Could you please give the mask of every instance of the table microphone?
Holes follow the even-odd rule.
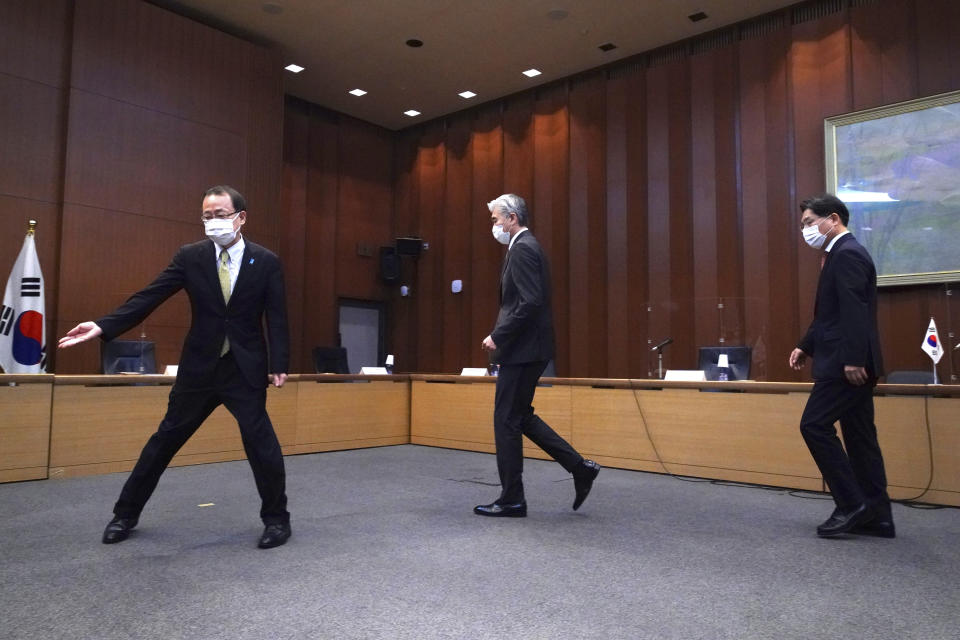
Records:
[[[671,337],[666,339],[652,348],[651,351],[656,351],[668,345],[673,342],[673,338]]]

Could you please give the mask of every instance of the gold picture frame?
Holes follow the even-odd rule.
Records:
[[[927,97],[826,118],[824,124],[827,190],[845,202],[850,210],[850,229],[873,256],[877,269],[879,287],[960,281],[960,90]]]

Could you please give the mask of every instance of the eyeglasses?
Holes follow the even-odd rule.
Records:
[[[204,212],[201,216],[201,221],[206,222],[214,219],[223,220],[228,220],[237,214],[237,211],[226,211],[219,209],[209,212]]]

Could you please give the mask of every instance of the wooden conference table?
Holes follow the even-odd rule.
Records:
[[[822,479],[799,434],[798,421],[812,384],[764,382],[671,382],[652,380],[544,378],[535,398],[536,411],[584,455],[612,467],[813,490],[823,490]],[[364,376],[292,374],[283,389],[269,389],[268,408],[285,455],[409,443],[493,453],[492,412],[494,389],[492,378],[433,375]],[[128,471],[165,411],[172,376],[122,376],[0,375],[0,482]],[[878,385],[876,393],[876,421],[886,463],[891,498],[960,506],[960,385]],[[171,463],[180,465],[242,459],[244,455],[236,423],[220,406]],[[528,457],[546,457],[539,449],[525,442]]]

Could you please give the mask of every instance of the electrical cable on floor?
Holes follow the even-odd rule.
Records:
[[[892,501],[911,508],[926,509],[938,509],[943,508],[943,505],[931,505],[914,502],[927,494],[931,488],[934,475],[934,459],[932,441],[932,433],[929,418],[929,396],[924,396],[924,416],[928,443],[929,471],[928,480],[925,488],[916,496],[896,500]]]
[[[719,486],[730,486],[764,490],[785,493],[790,496],[803,499],[826,500],[834,500],[824,486],[824,492],[779,487],[705,478],[699,478],[677,475],[669,470],[660,455],[649,429],[640,401],[637,389],[632,386],[633,379],[630,379],[632,393],[638,410],[645,435],[653,450],[657,462],[667,475],[675,479],[687,482],[707,482]],[[930,397],[924,396],[924,415],[928,443],[929,473],[926,487],[916,496],[891,501],[911,508],[922,509],[943,509],[946,505],[933,505],[914,502],[928,493],[932,485],[934,474],[934,462],[931,431],[928,405]]]
[[[675,479],[687,482],[712,482],[712,479],[702,478],[696,478],[674,474],[668,469],[662,459],[650,433],[638,396],[638,390],[633,387],[633,380],[628,380],[631,384],[631,388],[640,417],[644,432],[653,450],[657,462],[663,469],[666,474]]]

